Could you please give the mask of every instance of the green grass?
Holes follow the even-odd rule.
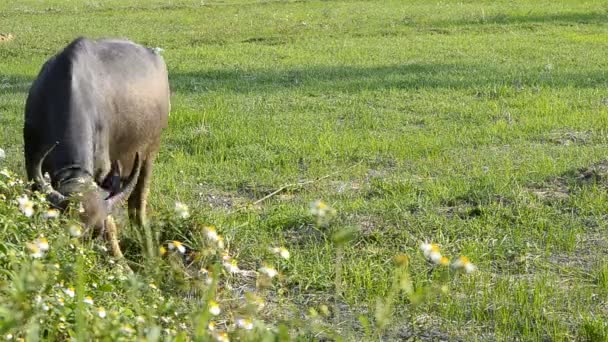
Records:
[[[392,257],[403,252],[410,256],[414,284],[426,284],[432,281],[417,245],[424,241],[436,241],[447,255],[467,255],[478,267],[478,273],[451,279],[449,293],[413,306],[407,296],[396,298],[394,319],[384,335],[391,340],[409,337],[478,340],[608,340],[606,222],[608,171],[605,162],[608,137],[608,61],[606,57],[608,6],[602,1],[471,1],[457,2],[401,1],[129,1],[26,1],[0,3],[0,28],[15,35],[13,42],[0,42],[0,146],[8,155],[0,164],[23,175],[22,134],[23,107],[28,87],[44,61],[77,36],[123,36],[151,47],[161,47],[169,68],[172,91],[172,115],[154,172],[150,210],[157,219],[178,200],[188,204],[201,222],[218,226],[243,268],[258,269],[270,245],[285,245],[292,253],[283,287],[285,301],[303,309],[324,304],[339,306],[341,322],[331,324],[345,335],[360,339],[362,332],[357,316],[361,314],[373,321],[376,298],[385,296],[391,287]],[[334,303],[336,250],[326,230],[315,230],[308,203],[321,198],[338,210],[331,228],[356,227],[360,234],[342,249],[341,289],[344,294]],[[162,237],[196,244],[188,226],[173,225],[162,232]],[[130,259],[141,261],[135,231],[124,231]],[[247,206],[284,185],[326,177],[303,186],[290,187],[256,206]],[[179,304],[187,300],[178,292],[165,287],[162,295]]]

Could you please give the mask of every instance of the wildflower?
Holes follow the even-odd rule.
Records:
[[[179,253],[184,254],[186,251],[186,249],[181,242],[177,241],[173,241],[169,243],[168,246],[170,250],[177,250]]]
[[[321,218],[326,216],[329,214],[334,214],[335,210],[327,205],[326,203],[320,200],[319,200],[312,202],[310,205],[310,213],[313,215]]]
[[[224,261],[223,265],[226,270],[230,273],[238,273],[240,270],[237,264],[237,261],[233,259],[232,260],[228,260]]]
[[[154,283],[150,283],[149,286],[151,288],[155,290],[156,290],[158,289],[156,285]]]
[[[60,213],[59,210],[55,209],[50,209],[46,211],[44,215],[44,218],[51,219],[58,217]]]
[[[218,237],[216,243],[218,248],[220,249],[224,249],[225,245],[224,246],[224,241],[223,237],[218,235]]]
[[[106,312],[104,308],[103,307],[99,307],[97,310],[97,313],[100,318],[105,318],[106,316]]]
[[[453,268],[458,269],[462,268],[467,273],[471,273],[475,271],[476,270],[476,266],[470,262],[469,258],[465,256],[460,256],[452,265]]]
[[[64,289],[64,293],[66,293],[69,297],[73,298],[75,295],[74,288],[66,288],[68,289]]]
[[[205,277],[205,284],[207,285],[211,285],[213,282],[212,272],[211,272],[204,268],[203,267],[200,271],[201,275]]]
[[[228,336],[226,332],[219,332],[213,335],[214,339],[218,342],[229,342],[229,340]]]
[[[42,237],[36,240],[39,248],[43,251],[45,252],[49,250],[49,246],[48,241],[46,238]]]
[[[290,255],[290,252],[284,247],[275,247],[271,248],[271,250],[272,252],[278,255],[284,259],[289,259]]]
[[[0,148],[0,159],[2,159],[6,158],[6,154],[4,150]]]
[[[185,219],[189,217],[190,215],[188,206],[183,203],[179,202],[176,202],[175,205],[175,211],[178,216],[179,217]]]
[[[82,229],[77,225],[73,224],[68,227],[70,236],[77,238],[81,236],[82,236]]]
[[[442,260],[442,256],[440,252],[439,247],[437,244],[422,243],[420,247],[420,248],[425,256],[427,258],[436,264],[440,264]]]
[[[176,331],[172,329],[166,328],[162,331],[169,336],[172,336],[176,335]]]
[[[270,278],[274,278],[277,274],[278,276],[278,271],[275,269],[269,266],[265,266],[261,268],[260,267],[260,272],[264,274]]]
[[[136,322],[141,324],[145,323],[145,318],[141,316],[137,316],[136,318]]]
[[[218,241],[219,237],[214,226],[207,226],[202,230],[204,230],[206,237],[210,240],[215,242]]]
[[[434,246],[438,249],[438,246],[428,243],[425,242],[420,245],[420,248],[423,253],[425,257],[428,257],[431,251],[433,250]]]
[[[121,328],[121,332],[128,335],[135,333],[135,331],[130,325],[126,325]]]
[[[34,258],[40,258],[44,256],[44,254],[40,249],[37,244],[31,243],[27,243],[26,245],[27,247],[30,251],[30,255]]]
[[[41,309],[42,307],[43,311],[47,311],[51,308],[45,303],[43,305],[42,303]]]
[[[26,217],[29,217],[33,215],[34,211],[33,207],[34,203],[30,200],[29,199],[27,195],[23,195],[23,196],[17,198],[17,202],[19,203],[19,207],[20,209]]]
[[[220,314],[221,312],[221,310],[218,303],[216,301],[212,300],[209,303],[209,311],[212,315],[216,316]]]
[[[164,246],[160,246],[159,248],[159,252],[160,256],[164,256],[165,255],[167,251],[165,247]]]
[[[92,298],[93,297],[88,296],[84,298],[83,301],[85,304],[92,305],[94,304],[94,302]]]
[[[211,331],[215,331],[216,327],[215,323],[212,321],[210,322],[209,322],[208,326],[208,330]]]
[[[237,327],[247,330],[249,330],[253,329],[253,320],[250,318],[238,318],[237,317],[236,322]]]
[[[439,262],[440,265],[445,266],[449,265],[449,258],[448,258],[444,256],[442,256]]]
[[[38,239],[31,243],[27,243],[26,246],[30,251],[30,255],[34,258],[39,258],[43,257],[45,253],[49,250],[49,245],[47,240],[43,237],[42,237]]]

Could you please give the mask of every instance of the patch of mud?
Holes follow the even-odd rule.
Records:
[[[388,337],[384,340],[389,341],[431,341],[435,342],[442,341],[463,341],[463,339],[453,336],[444,331],[441,330],[441,320],[437,318],[433,318],[432,316],[423,314],[416,317],[415,318],[414,326],[410,323],[404,324],[389,332]]]
[[[508,205],[512,202],[509,199],[499,195],[492,195],[485,198],[475,198],[469,195],[464,195],[451,200],[444,201],[445,206],[437,207],[435,210],[441,215],[449,217],[456,217],[464,220],[477,218],[482,216],[487,213],[483,206],[499,205],[503,206]]]
[[[560,177],[558,177],[542,184],[534,185],[529,188],[529,191],[537,197],[542,200],[551,201],[562,201],[568,199],[570,192],[569,187],[566,182],[566,180]]]
[[[237,207],[241,207],[246,205],[251,202],[248,198],[241,196],[237,193],[223,191],[203,185],[202,184],[199,188],[198,196],[202,204],[208,206],[212,209],[219,209],[230,210]]]
[[[283,45],[288,43],[289,42],[287,39],[280,37],[251,37],[253,38],[246,39],[242,41],[242,43],[246,43],[257,44],[273,46],[278,45]]]
[[[300,246],[306,245],[310,243],[318,243],[322,241],[325,235],[322,231],[318,229],[311,223],[302,223],[296,227],[286,230],[284,234],[284,238],[289,245]]]
[[[541,199],[551,201],[562,201],[568,199],[570,195],[572,186],[580,186],[592,184],[597,184],[608,188],[608,160],[604,160],[586,167],[580,168],[572,172],[569,172],[562,176],[550,179],[540,184],[534,184],[529,187],[529,191]]]
[[[335,192],[340,194],[348,192],[354,192],[359,190],[362,188],[362,184],[360,182],[354,181],[349,182],[339,181],[331,181],[330,183],[330,187],[335,190]]]
[[[0,43],[12,41],[15,38],[13,34],[9,33],[0,33]]]
[[[588,167],[577,170],[576,177],[577,182],[582,183],[587,183],[591,182],[598,183],[605,183],[602,185],[608,186],[608,160],[604,160],[599,162]]]
[[[597,266],[597,262],[604,259],[608,254],[608,241],[605,233],[598,231],[590,231],[577,237],[576,249],[570,253],[555,253],[550,256],[548,260],[551,263],[562,268],[566,268],[580,272],[592,273],[594,268]]]
[[[483,211],[482,207],[468,204],[463,204],[465,205],[460,205],[444,207],[437,208],[438,213],[450,217],[457,217],[464,220],[473,218],[478,217],[483,215]]]
[[[237,192],[239,196],[246,198],[253,201],[257,200],[266,196],[272,193],[277,190],[277,189],[266,186],[252,184],[242,183],[237,186]],[[291,193],[297,191],[297,189],[290,189]]]
[[[592,131],[574,131],[570,132],[552,132],[544,139],[548,142],[552,143],[552,144],[568,146],[573,144],[582,145],[588,144],[592,142]]]

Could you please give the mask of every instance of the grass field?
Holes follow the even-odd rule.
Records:
[[[172,111],[154,173],[150,207],[153,217],[163,221],[178,200],[190,206],[193,217],[188,225],[174,220],[163,229],[160,240],[178,240],[196,248],[198,242],[190,229],[195,223],[216,225],[242,269],[259,269],[271,246],[282,245],[291,250],[291,258],[282,264],[281,288],[270,296],[275,303],[262,314],[269,323],[284,321],[280,307],[310,308],[328,304],[331,312],[325,323],[346,340],[524,340],[529,341],[608,340],[608,243],[607,236],[608,178],[607,137],[608,119],[608,5],[603,1],[245,1],[47,1],[5,1],[0,4],[0,33],[11,33],[15,39],[0,43],[0,145],[7,153],[0,165],[24,176],[22,145],[23,107],[28,88],[44,61],[77,36],[124,36],[150,47],[160,47],[169,69],[172,92]],[[424,241],[437,243],[447,256],[467,255],[479,269],[471,274],[450,273],[447,292],[418,301],[402,293],[395,297],[391,323],[379,333],[375,327],[377,301],[391,291],[394,255],[407,254],[414,288],[439,282],[438,269],[428,265],[418,247]],[[196,305],[173,286],[177,281],[166,275],[159,295],[183,311]],[[329,227],[317,227],[308,204],[320,198],[337,211]],[[4,218],[4,242],[16,245],[35,236],[35,230],[10,231],[15,224],[30,225],[25,220]],[[102,253],[90,248],[91,272],[82,277],[99,280],[112,268]],[[129,259],[143,263],[134,229],[126,229],[123,238]],[[107,307],[132,307],[127,290],[120,295],[99,292]],[[355,239],[341,247],[332,242],[331,231],[356,227]],[[366,335],[359,316],[367,317],[375,333]],[[258,200],[287,185],[283,190],[263,201]],[[146,311],[146,301],[144,296],[138,310]],[[248,280],[234,280],[245,288]],[[15,276],[2,275],[5,283]]]

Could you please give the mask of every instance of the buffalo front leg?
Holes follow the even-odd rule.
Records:
[[[118,258],[122,258],[124,257],[120,248],[118,238],[118,229],[114,220],[112,216],[108,216],[105,221],[104,226],[105,224],[105,230],[104,232],[106,241],[109,243],[111,255]]]
[[[148,158],[143,164],[140,173],[136,187],[128,199],[129,218],[131,222],[135,222],[138,226],[143,227],[146,225],[146,216],[147,198],[149,193],[149,189],[151,177],[152,165],[153,161],[152,158]]]
[[[118,229],[116,224],[112,216],[108,216],[104,222],[105,228],[105,237],[110,246],[110,251],[112,256],[118,259],[119,262],[124,268],[128,273],[133,273],[132,269],[128,265],[120,248],[118,237]]]

